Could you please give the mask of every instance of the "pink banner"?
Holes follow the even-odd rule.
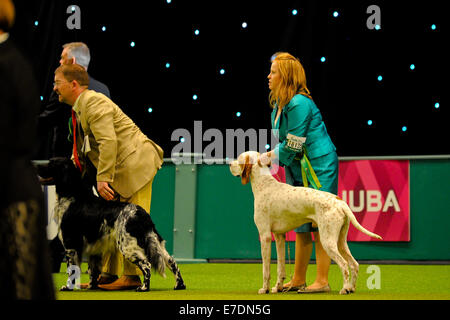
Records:
[[[338,195],[349,204],[356,218],[363,227],[381,236],[384,241],[410,241],[410,221],[409,161],[405,160],[357,160],[353,161],[340,161],[339,166],[339,180]],[[376,240],[359,231],[350,224],[347,240],[352,241],[372,241]],[[285,183],[284,171],[282,167],[274,178]],[[295,241],[295,231],[290,231],[287,236],[286,241]]]
[[[410,241],[410,222],[409,160],[358,160],[356,161],[340,161],[339,166],[339,182],[338,195],[348,203],[359,223],[367,229],[381,236],[384,241]],[[373,241],[374,239],[360,232],[351,225],[348,235],[348,241]]]

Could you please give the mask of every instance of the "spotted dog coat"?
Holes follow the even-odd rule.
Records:
[[[89,288],[94,289],[98,287],[97,281],[101,268],[101,257],[103,253],[118,250],[130,261],[138,266],[143,273],[144,279],[142,286],[136,291],[148,291],[150,287],[151,268],[156,270],[165,278],[165,267],[168,266],[173,273],[176,281],[174,290],[185,289],[185,285],[175,260],[168,253],[165,248],[165,242],[158,232],[148,213],[141,207],[134,204],[112,201],[107,201],[94,195],[91,189],[85,185],[80,173],[76,169],[71,160],[64,158],[54,158],[46,165],[38,165],[38,171],[42,184],[55,184],[58,200],[55,210],[55,215],[58,221],[59,229],[58,235],[65,248],[69,266],[73,264],[80,266],[82,255],[85,254],[89,256],[90,281]],[[60,290],[68,290],[67,286],[63,286]]]
[[[235,176],[240,176],[244,185],[251,179],[251,185],[254,196],[254,220],[260,236],[263,265],[263,287],[259,290],[260,294],[269,292],[271,247],[271,231],[275,237],[277,253],[277,279],[276,286],[272,288],[272,293],[282,291],[285,274],[285,233],[305,223],[314,222],[318,227],[322,245],[327,253],[339,266],[343,274],[344,284],[340,294],[347,294],[355,291],[359,267],[349,250],[346,239],[350,222],[360,231],[372,237],[381,239],[381,237],[363,228],[358,222],[347,204],[334,194],[309,188],[295,187],[279,182],[272,176],[268,167],[271,163],[270,158],[260,158],[259,153],[250,151],[239,155],[238,160],[230,162],[230,171]],[[351,282],[350,279],[349,266],[351,271]]]

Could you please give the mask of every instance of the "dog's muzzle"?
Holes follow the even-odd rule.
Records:
[[[239,177],[241,174],[241,168],[237,160],[234,161],[230,162],[230,171],[233,176]]]

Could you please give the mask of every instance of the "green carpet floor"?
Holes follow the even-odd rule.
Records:
[[[369,289],[367,283],[372,274],[367,272],[368,265],[361,265],[358,279],[356,293],[345,296],[338,295],[342,285],[342,278],[341,273],[337,265],[331,265],[329,276],[329,281],[332,291],[328,293],[316,294],[299,294],[295,292],[272,294],[258,295],[257,291],[262,285],[262,264],[216,263],[205,263],[203,264],[180,264],[179,266],[187,287],[186,291],[173,291],[174,279],[171,273],[167,271],[167,277],[163,278],[155,273],[151,279],[151,291],[143,293],[131,291],[122,291],[110,292],[98,290],[75,290],[71,292],[60,292],[59,288],[66,283],[65,264],[62,265],[61,273],[54,275],[54,282],[57,292],[57,299],[62,300],[187,300],[308,300],[316,299],[333,300],[429,300],[450,300],[450,265],[379,265],[380,271],[380,288]],[[316,265],[309,265],[307,276],[307,280],[309,284],[313,282],[316,274]],[[276,283],[276,264],[271,264],[271,287]],[[88,275],[84,272],[87,268],[85,263],[82,268],[81,282],[88,282]],[[293,265],[286,265],[286,271],[289,279],[293,269]]]

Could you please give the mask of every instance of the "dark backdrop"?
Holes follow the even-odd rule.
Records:
[[[309,88],[319,108],[340,156],[450,154],[447,128],[449,117],[447,99],[444,95],[444,68],[449,55],[445,44],[444,1],[378,1],[202,1],[172,0],[170,4],[165,0],[113,2],[109,1],[16,0],[17,17],[12,37],[33,63],[44,105],[52,89],[53,76],[64,42],[83,41],[90,47],[92,59],[88,72],[109,86],[112,98],[138,125],[152,139],[164,148],[166,158],[176,143],[171,141],[171,133],[177,128],[185,128],[193,132],[193,120],[203,120],[203,131],[209,128],[227,129],[270,128],[267,76],[269,72],[271,55],[278,51],[287,51],[300,58],[305,68]],[[381,30],[369,30],[366,25],[368,5],[377,4],[381,10]],[[66,23],[71,14],[66,13],[67,6],[77,4],[81,12],[81,29],[68,30]]]

